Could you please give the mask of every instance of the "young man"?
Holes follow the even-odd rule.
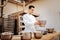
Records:
[[[23,15],[23,21],[25,25],[25,30],[24,31],[28,32],[32,32],[36,31],[35,28],[34,24],[35,25],[39,25],[39,23],[32,14],[34,12],[34,8],[36,8],[32,5],[30,5],[28,9],[29,9],[27,14]]]

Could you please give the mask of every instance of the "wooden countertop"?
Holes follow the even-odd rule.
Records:
[[[54,33],[49,33],[45,35],[43,35],[41,39],[31,39],[34,40],[52,40],[58,36],[60,35],[60,32],[56,32]]]
[[[30,39],[33,40],[52,40],[58,36],[60,35],[60,32],[55,32],[53,33],[49,33],[45,35],[43,35],[41,39]],[[16,40],[14,39],[19,40],[21,39],[21,36],[17,35],[18,36],[13,36],[12,40]]]

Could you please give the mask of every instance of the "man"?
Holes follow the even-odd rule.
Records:
[[[35,25],[39,25],[39,23],[32,14],[34,12],[34,8],[36,8],[32,5],[30,5],[28,9],[29,9],[27,14],[23,15],[23,21],[25,25],[25,30],[24,31],[28,32],[32,32],[36,31],[35,28],[34,24]]]

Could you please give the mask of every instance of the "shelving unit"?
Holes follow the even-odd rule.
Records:
[[[19,31],[22,31],[24,29],[22,28],[26,28],[25,27],[22,16],[19,16]]]
[[[4,32],[13,32],[14,28],[14,20],[13,19],[5,18],[4,19]]]

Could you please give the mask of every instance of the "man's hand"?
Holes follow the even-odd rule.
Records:
[[[41,22],[37,21],[36,20],[35,25],[40,25],[40,23]]]

